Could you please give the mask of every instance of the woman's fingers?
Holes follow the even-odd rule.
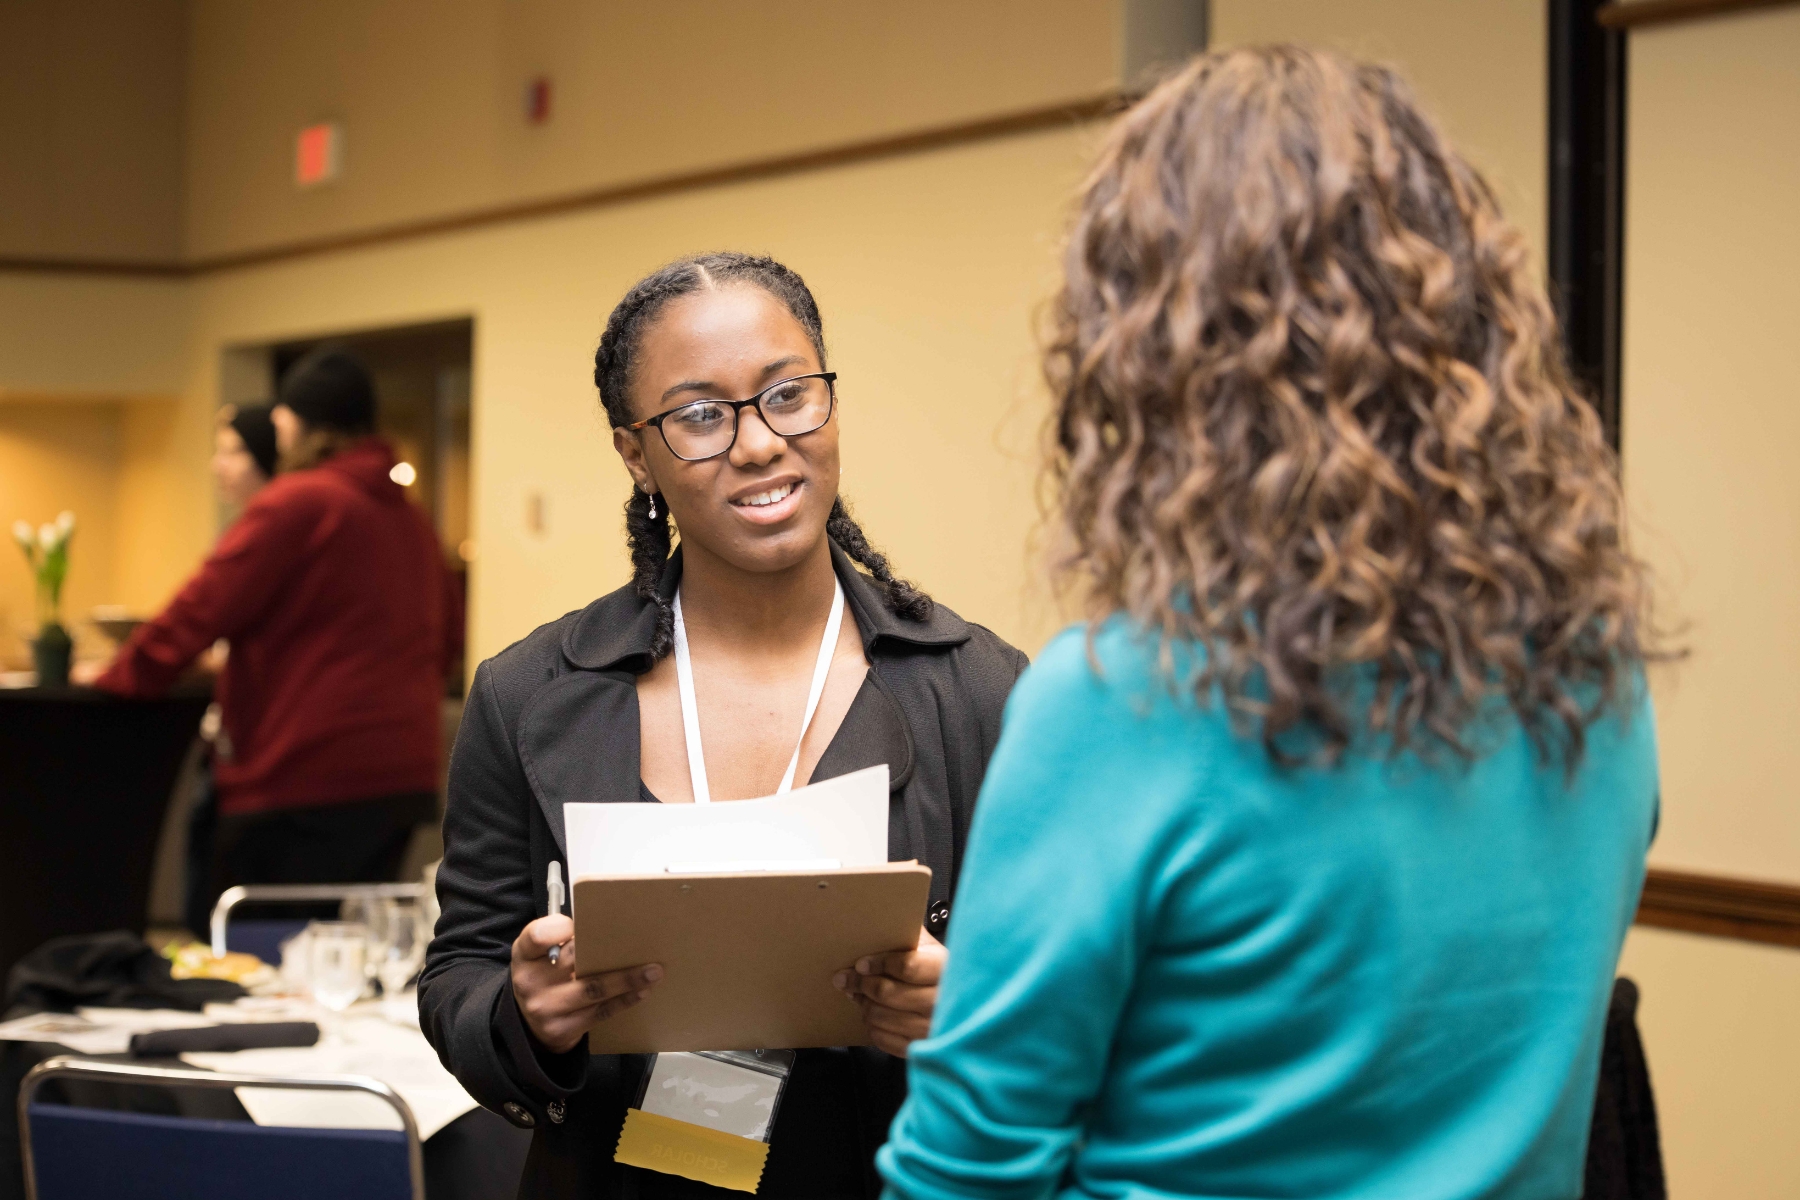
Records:
[[[647,994],[647,990],[622,993],[607,1000],[541,1018],[535,1022],[528,1020],[528,1024],[539,1041],[554,1052],[561,1053],[573,1048],[590,1027],[639,1003]]]
[[[600,973],[586,978],[576,978],[572,920],[565,916],[547,916],[528,923],[513,944],[510,974],[517,1006],[528,1027],[541,1043],[557,1053],[573,1048],[588,1027],[636,1004],[662,977],[662,968],[656,964]],[[552,947],[565,947],[554,964],[547,958]]]
[[[867,977],[884,976],[918,986],[933,987],[939,982],[947,959],[947,949],[923,927],[915,949],[868,956],[858,961],[855,967],[857,974]]]
[[[514,999],[526,1024],[539,1041],[554,1052],[561,1053],[573,1047],[589,1027],[641,1002],[662,976],[661,968],[655,965],[608,973],[585,980],[533,981],[528,977],[550,967],[543,964],[514,965]]]
[[[911,1040],[881,1031],[871,1030],[870,1041],[875,1047],[897,1058],[908,1058]]]
[[[561,945],[573,939],[574,931],[572,919],[562,915],[551,915],[531,921],[523,928],[513,944],[511,957],[515,963],[545,959],[551,947]]]
[[[922,1038],[929,1035],[930,1016],[892,1008],[871,1002],[864,1001],[863,1014],[865,1023],[872,1032],[880,1031],[912,1039]]]
[[[887,1007],[923,1014],[928,1017],[934,1009],[938,990],[935,986],[917,986],[884,976],[866,976],[841,973],[838,977],[840,988],[854,995],[862,996]]]
[[[659,964],[649,964],[644,966],[599,974],[580,980],[579,985],[583,990],[586,1003],[596,1003],[611,1000],[622,995],[646,991],[663,977],[663,971]]]
[[[945,947],[927,931],[922,929],[915,949],[869,956],[834,976],[833,983],[859,1004],[873,1045],[898,1057],[905,1057],[912,1041],[927,1036],[947,955]]]

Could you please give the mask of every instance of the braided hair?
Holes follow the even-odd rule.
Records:
[[[822,320],[814,297],[799,275],[773,258],[721,251],[684,258],[658,269],[630,288],[611,313],[595,354],[594,381],[611,427],[615,429],[635,422],[627,394],[633,363],[645,332],[670,300],[733,281],[755,285],[781,301],[806,332],[823,368],[825,357]],[[672,649],[674,606],[659,593],[660,576],[672,551],[672,533],[667,505],[656,507],[647,493],[635,486],[625,505],[625,523],[636,594],[660,609],[650,653],[659,661]],[[894,574],[886,558],[872,546],[840,496],[835,499],[826,524],[827,535],[853,560],[863,566],[877,582],[890,609],[905,620],[922,621],[929,619],[934,604],[926,594]]]

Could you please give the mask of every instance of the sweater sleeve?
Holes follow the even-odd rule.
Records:
[[[1154,800],[1177,789],[1136,729],[1129,704],[1112,697],[1087,662],[1085,641],[1078,633],[1053,643],[1019,681],[977,809],[932,1035],[910,1051],[909,1096],[878,1159],[892,1197],[1045,1196],[1054,1190],[1078,1142],[1084,1108],[1096,1095],[1145,950],[1166,875],[1172,806]]]
[[[223,534],[212,553],[160,614],[135,630],[95,686],[122,695],[155,695],[165,692],[196,657],[220,638],[230,638],[253,624],[290,581],[310,548],[319,518],[302,496],[285,490],[279,496],[260,495]]]

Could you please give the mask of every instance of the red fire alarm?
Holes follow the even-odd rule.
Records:
[[[302,188],[311,187],[336,180],[340,174],[343,136],[341,126],[335,122],[323,122],[303,128],[296,137],[295,152],[295,183]]]
[[[529,124],[540,125],[547,123],[550,117],[552,92],[550,79],[546,76],[538,76],[529,81],[525,91],[525,114]]]

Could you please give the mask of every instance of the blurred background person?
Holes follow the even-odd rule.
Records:
[[[278,462],[278,450],[270,406],[265,404],[230,406],[222,408],[214,439],[214,451],[210,464],[219,501],[235,512],[240,512],[275,475]]]
[[[210,464],[218,500],[235,518],[276,474],[278,451],[270,404],[228,406],[221,410]],[[219,704],[211,705],[201,730],[209,745],[198,775],[198,794],[189,813],[183,910],[185,924],[190,930],[204,931],[216,893],[212,889],[212,856],[217,817],[217,794],[212,775],[212,742],[216,739],[222,720]],[[224,668],[227,645],[221,640],[198,661],[208,673],[217,676]]]
[[[95,686],[123,695],[156,695],[221,637],[231,646],[217,689],[221,720],[213,751],[219,814],[200,909],[232,884],[388,881],[396,876],[415,827],[435,819],[440,745],[439,701],[448,664],[459,649],[461,622],[430,524],[390,476],[396,462],[388,443],[374,435],[377,396],[366,368],[346,350],[324,346],[289,368],[269,417],[282,470],[272,483],[254,492],[203,566],[162,613],[136,630]],[[222,428],[213,462],[221,490],[250,491],[267,445],[255,418],[227,423],[253,462],[245,465]]]
[[[932,1037],[912,1047],[909,1098],[880,1161],[895,1196],[1030,1195],[1577,1197],[1615,966],[1637,904],[1659,805],[1654,723],[1642,673],[1650,632],[1643,570],[1626,546],[1616,465],[1596,415],[1567,375],[1550,304],[1485,181],[1444,139],[1393,72],[1322,53],[1277,47],[1205,56],[1156,90],[1110,134],[1075,218],[1048,359],[1064,552],[1056,565],[1089,599],[1091,620],[1054,640],[1017,686],[978,807]]]

